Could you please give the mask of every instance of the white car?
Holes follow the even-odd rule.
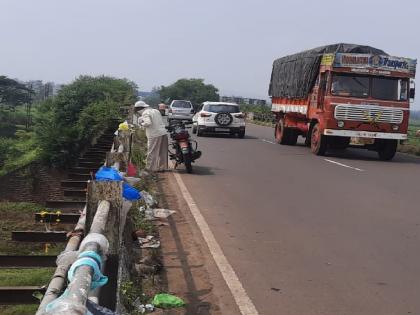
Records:
[[[218,133],[237,134],[239,138],[243,138],[245,135],[245,115],[240,110],[239,105],[235,103],[217,102],[204,102],[201,110],[193,116],[193,132],[200,136],[205,133]]]
[[[194,110],[193,106],[191,102],[187,100],[173,100],[170,105],[169,107],[168,116],[168,121],[175,120],[191,121],[194,115]]]

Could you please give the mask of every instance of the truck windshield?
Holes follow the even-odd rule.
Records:
[[[334,73],[332,77],[331,94],[335,96],[342,96],[351,97],[368,98],[369,96],[375,99],[398,101],[406,101],[408,98],[408,80],[406,79],[381,77],[344,74],[340,74]]]
[[[391,78],[377,78],[373,77],[372,80],[372,97],[378,99],[387,100],[402,101],[407,100],[408,94],[408,81],[403,79]]]
[[[364,76],[357,76],[342,74],[334,74],[332,79],[331,94],[338,96],[345,96],[356,97],[367,98],[369,94],[369,78]]]

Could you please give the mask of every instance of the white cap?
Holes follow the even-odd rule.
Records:
[[[150,106],[143,101],[137,101],[134,106],[136,108],[146,108]]]

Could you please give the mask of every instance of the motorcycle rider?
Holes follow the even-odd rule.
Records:
[[[154,172],[165,171],[168,169],[168,139],[167,134],[161,113],[157,110],[150,107],[149,105],[142,101],[137,101],[134,106],[136,113],[138,117],[137,122],[138,126],[145,128],[146,132],[146,136],[148,140],[147,145],[148,149],[146,163],[146,170]]]

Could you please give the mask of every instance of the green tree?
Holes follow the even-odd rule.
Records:
[[[17,81],[4,76],[0,76],[0,136],[13,137],[16,130],[16,125],[21,124],[26,124],[27,118],[27,114],[24,113],[21,105],[26,104],[26,105],[30,104],[33,91]]]
[[[133,104],[136,99],[136,85],[128,80],[102,76],[98,77],[82,76],[70,84],[62,88],[56,97],[47,99],[38,106],[35,116],[35,133],[37,142],[42,150],[42,157],[51,164],[59,166],[70,166],[83,149],[91,142],[94,137],[111,126],[116,119],[120,119],[120,107]]]
[[[161,87],[159,93],[162,100],[169,102],[175,99],[190,100],[195,106],[205,101],[218,101],[219,99],[218,89],[211,84],[205,84],[203,79],[198,79],[194,78],[192,79],[180,79],[171,85]]]
[[[13,109],[17,106],[27,103],[30,99],[30,93],[33,93],[33,91],[29,89],[24,85],[16,81],[5,76],[0,76],[0,106],[9,108]]]

